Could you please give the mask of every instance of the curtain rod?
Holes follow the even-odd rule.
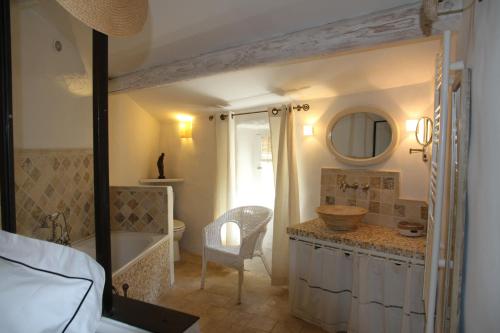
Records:
[[[230,113],[232,118],[236,116],[247,115],[251,114],[266,113],[269,111],[267,110],[259,110],[261,111],[256,111],[241,113]],[[301,104],[292,107],[293,110],[302,111],[307,111],[311,108],[309,104],[305,104],[299,105]],[[281,110],[281,108],[274,108],[271,110],[272,114],[276,116]],[[229,115],[221,114],[220,117],[221,120],[226,120]],[[211,121],[215,118],[212,114],[210,117],[209,115],[209,120]]]

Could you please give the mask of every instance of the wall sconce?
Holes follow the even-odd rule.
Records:
[[[418,123],[418,119],[409,119],[407,120],[406,121],[406,131],[409,132],[415,132]]]
[[[314,134],[314,129],[313,125],[304,125],[303,128],[303,135],[306,136],[313,136]]]
[[[192,117],[186,116],[178,116],[177,118],[179,121],[179,134],[180,138],[184,139],[188,139],[192,138]]]
[[[422,160],[427,163],[428,159],[427,146],[432,142],[433,130],[433,121],[428,117],[423,117],[418,120],[414,129],[417,142],[423,147],[421,148],[410,148],[409,151],[410,154],[418,153],[422,153]],[[408,120],[407,122],[407,130],[408,128]]]

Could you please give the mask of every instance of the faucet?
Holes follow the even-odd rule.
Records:
[[[347,189],[351,189],[356,190],[360,187],[360,185],[356,182],[352,184],[349,184],[345,181],[342,181],[342,182],[339,187],[344,193]],[[361,188],[365,192],[369,190],[370,186],[369,184],[361,184]]]
[[[357,183],[353,183],[352,185],[347,183],[346,181],[342,181],[342,183],[340,185],[340,189],[344,192],[348,189],[352,189],[357,190],[359,186],[359,184]]]
[[[49,222],[50,224],[51,232],[51,236],[46,241],[52,242],[63,245],[71,246],[70,231],[68,228],[66,218],[63,212],[58,212],[53,213],[45,215],[41,218],[40,227],[43,228],[49,228]],[[57,221],[62,215],[64,223],[63,225],[57,222]],[[57,238],[57,230],[59,227],[59,235]]]

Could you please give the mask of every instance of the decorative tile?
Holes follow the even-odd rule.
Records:
[[[374,213],[379,213],[380,211],[380,204],[379,202],[371,201],[369,202],[369,206],[368,208],[369,212]]]
[[[404,219],[414,222],[427,223],[427,205],[424,201],[404,200],[399,198],[400,175],[398,172],[354,169],[321,168],[321,181],[320,202],[323,204],[356,205],[366,208],[370,211],[365,217],[364,222],[384,226],[395,228],[398,222]],[[340,184],[344,181],[350,184],[357,183],[361,186],[356,190],[348,189],[344,191],[340,189]],[[363,191],[362,188],[365,183],[369,185],[369,191]]]
[[[375,189],[380,189],[381,185],[381,178],[379,177],[370,177],[370,188]]]
[[[383,177],[382,188],[388,190],[394,190],[395,188],[395,184],[394,177]]]
[[[337,186],[340,186],[341,183],[345,181],[347,181],[346,178],[348,176],[341,174],[339,176],[338,174],[336,178]]]
[[[371,201],[380,201],[380,190],[374,189],[373,190],[369,190],[369,197]]]
[[[380,203],[380,214],[390,216],[394,215],[393,214],[393,205],[391,204],[384,203]]]
[[[74,241],[94,233],[94,224],[87,221],[94,221],[93,188],[92,151],[87,149],[64,149],[58,150],[36,149],[16,149],[15,154],[16,210],[18,233],[35,238],[47,239],[47,228],[40,228],[40,220],[43,216],[59,211],[64,212],[71,230],[71,239]],[[89,162],[85,165],[80,162],[84,160]],[[60,160],[65,164],[63,168]],[[80,176],[86,174],[85,178]]]
[[[400,217],[405,217],[405,206],[400,204],[395,204],[394,207],[394,215]]]
[[[390,204],[392,205],[394,202],[394,194],[395,194],[393,190],[380,190],[380,202]]]
[[[420,218],[423,220],[427,220],[428,218],[428,206],[426,205],[424,205],[420,207]]]
[[[168,232],[168,225],[167,218],[168,214],[167,199],[167,189],[163,187],[147,186],[112,186],[110,189],[110,202],[112,202],[111,209],[111,230],[138,231],[160,233],[164,233]]]

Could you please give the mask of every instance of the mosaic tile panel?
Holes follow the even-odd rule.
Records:
[[[131,187],[119,186],[111,186],[110,192],[111,230],[117,230],[141,232],[168,233],[167,212],[168,214],[167,197],[167,190],[165,187],[145,186],[135,186]]]
[[[37,150],[30,150],[20,149],[15,151],[15,172],[16,216],[18,233],[40,239],[47,239],[50,233],[49,228],[40,228],[40,221],[43,216],[59,211],[64,213],[68,221],[72,241],[87,237],[94,233],[93,165],[93,159],[92,150],[87,149]]]
[[[407,200],[399,198],[400,177],[399,172],[380,171],[351,169],[322,168],[321,173],[321,204],[333,204],[357,206],[366,208],[369,212],[364,219],[366,223],[395,228],[398,222],[402,220],[427,224],[427,214],[428,206],[426,202],[413,200]],[[359,187],[357,190],[351,189],[342,190],[340,186],[344,180],[349,184],[358,183]],[[368,185],[369,189],[363,189],[363,185]]]
[[[170,284],[171,277],[167,258],[169,257],[169,239],[166,237],[154,247],[149,250],[141,257],[123,270],[115,273],[112,278],[112,283],[118,293],[123,296],[124,292],[122,286],[126,283],[129,287],[127,291],[127,297],[150,303],[156,302],[161,293],[166,290]]]

